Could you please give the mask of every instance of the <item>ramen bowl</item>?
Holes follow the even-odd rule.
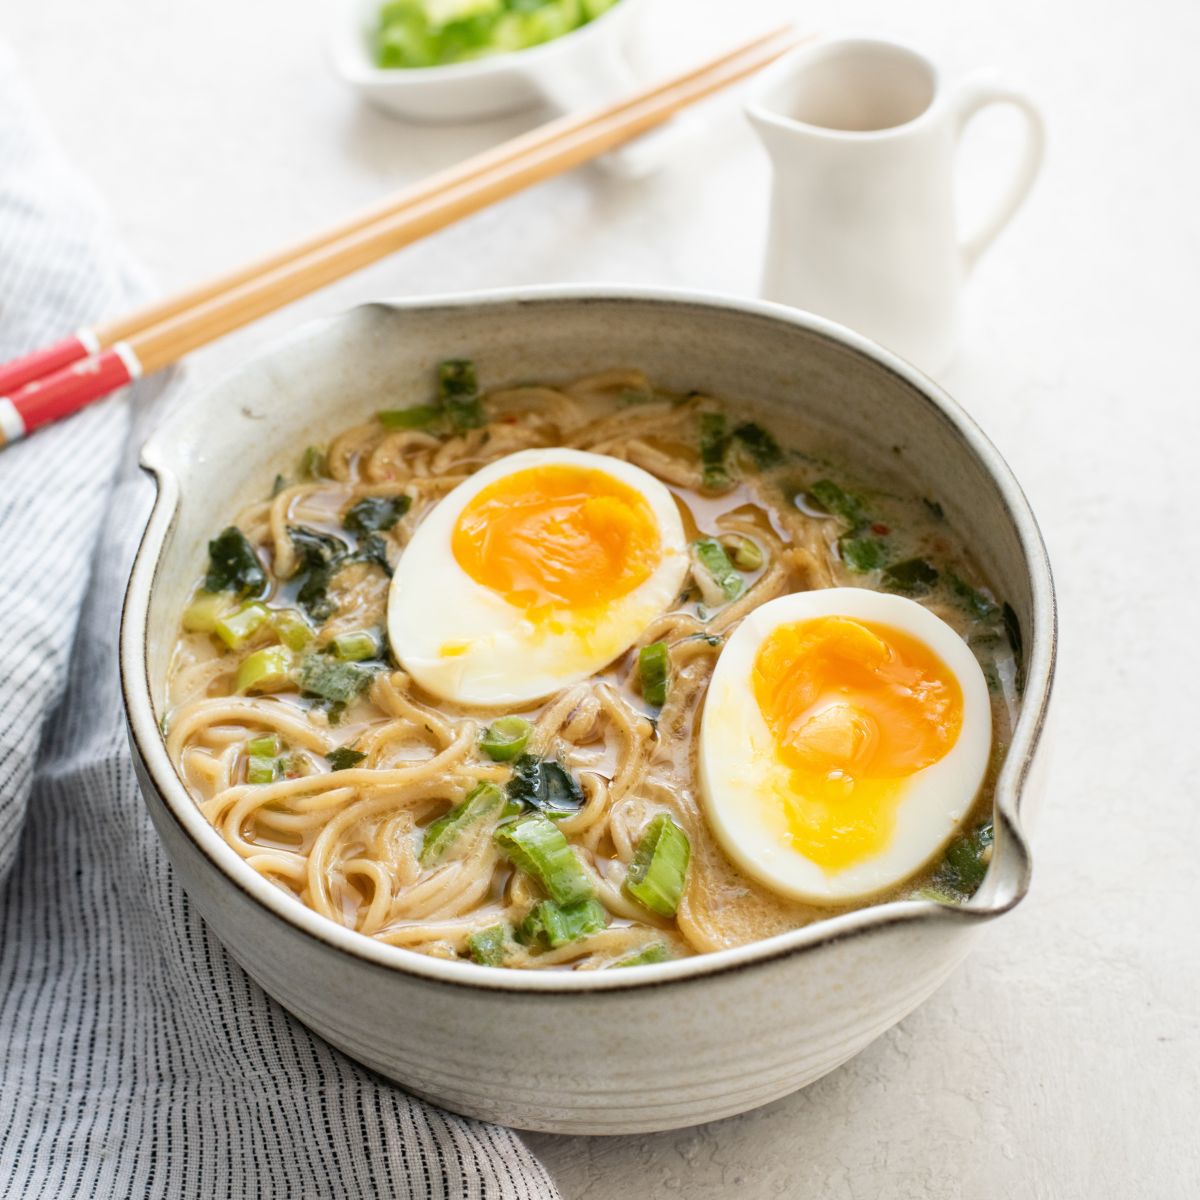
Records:
[[[1042,736],[1055,661],[1055,612],[1050,569],[1033,515],[1004,461],[957,404],[906,363],[850,331],[809,315],[769,304],[653,290],[554,288],[370,305],[306,329],[177,410],[145,446],[142,460],[159,490],[129,584],[122,626],[121,669],[133,755],[150,814],[182,885],[217,936],[262,988],[332,1045],[419,1095],[460,1113],[527,1129],[590,1134],[645,1132],[699,1123],[744,1111],[801,1088],[846,1061],[922,1002],[959,964],[987,923],[1017,905],[1029,886],[1030,858],[1024,828],[1040,794]],[[437,362],[453,355],[476,359],[483,384],[570,377],[619,365],[639,367],[664,388],[711,392],[754,407],[797,444],[841,453],[863,477],[939,500],[949,524],[1019,623],[1023,700],[994,794],[995,845],[986,878],[971,901],[961,906],[909,899],[860,909],[758,943],[624,971],[516,971],[438,959],[380,943],[327,921],[249,868],[201,814],[169,760],[160,729],[175,631],[211,534],[295,461],[296,452],[380,408],[384,398],[419,394]]]

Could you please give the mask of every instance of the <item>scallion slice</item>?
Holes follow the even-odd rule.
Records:
[[[535,905],[518,929],[518,937],[527,944],[554,948],[565,945],[604,928],[607,922],[607,914],[602,904],[592,896],[569,904],[559,904],[552,900],[544,900]]]
[[[248,740],[246,744],[247,753],[252,756],[276,757],[281,753],[282,745],[281,739],[277,733],[272,733],[257,736]]]
[[[277,645],[258,650],[248,656],[239,666],[235,679],[235,689],[236,693],[277,691],[291,685],[294,656],[286,646]]]
[[[652,942],[634,954],[616,962],[609,964],[608,969],[623,968],[657,963],[669,960],[671,956],[664,942]]]
[[[733,600],[740,596],[745,586],[745,581],[733,567],[723,546],[717,540],[705,539],[694,543],[694,553],[699,564],[713,579],[720,588],[727,600]]]
[[[248,783],[258,785],[275,782],[280,776],[281,761],[278,757],[251,754],[248,759],[246,777]]]
[[[313,639],[314,631],[302,614],[297,610],[288,608],[273,611],[271,619],[276,632],[283,643],[293,651],[303,650]]]
[[[523,718],[515,716],[508,716],[497,719],[484,730],[480,743],[481,750],[495,761],[507,762],[517,758],[525,749],[533,730],[532,723]]]
[[[655,642],[640,649],[638,659],[639,676],[643,697],[648,704],[661,708],[665,704],[668,692],[669,670],[669,655],[666,642]]]
[[[727,487],[730,481],[726,460],[730,440],[727,431],[727,422],[724,414],[716,412],[701,412],[699,416],[699,433],[700,455],[703,472],[703,486],[708,489],[719,489]]]
[[[592,881],[561,830],[547,817],[537,814],[500,827],[495,836],[497,844],[518,868],[535,879],[557,903],[564,905],[586,899],[594,893]]]
[[[443,416],[442,408],[434,405],[419,405],[408,408],[392,410],[385,410],[377,412],[377,418],[386,429],[425,429],[437,423]]]
[[[456,429],[461,431],[481,427],[486,421],[479,395],[475,366],[470,359],[452,359],[441,362],[438,367],[439,399]]]
[[[754,540],[742,534],[725,534],[720,539],[734,565],[738,570],[747,572],[758,570],[763,564],[764,558],[762,550]]]
[[[468,950],[475,962],[481,965],[496,967],[503,966],[512,952],[514,939],[512,927],[506,923],[502,922],[471,934],[467,939]]]
[[[380,649],[379,641],[374,634],[364,629],[336,636],[329,645],[335,658],[342,662],[357,662],[378,657]]]
[[[213,632],[231,649],[240,649],[258,632],[269,619],[271,614],[265,605],[253,601],[222,617],[216,621]]]
[[[468,795],[465,800],[426,828],[419,861],[423,867],[432,866],[444,858],[454,844],[467,829],[488,817],[498,815],[504,804],[504,794],[496,785],[484,782],[477,785]]]
[[[199,590],[183,613],[182,622],[184,629],[193,632],[213,633],[219,620],[238,606],[237,596],[231,591],[211,592]]]
[[[625,880],[625,890],[637,901],[651,911],[665,917],[674,916],[683,892],[690,852],[690,843],[684,831],[665,813],[660,813],[652,819],[639,842]]]

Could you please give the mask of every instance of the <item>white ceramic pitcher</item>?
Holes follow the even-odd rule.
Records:
[[[765,297],[829,317],[881,342],[930,374],[942,370],[953,354],[960,287],[974,263],[1021,205],[1040,167],[1044,137],[1040,113],[1026,95],[983,77],[948,87],[926,57],[901,44],[868,38],[840,38],[793,53],[765,73],[747,109],[773,161],[774,181],[762,289]],[[1017,169],[991,214],[969,236],[959,236],[954,214],[954,163],[959,136],[972,115],[993,102],[1014,105],[1026,120],[1026,136]]]

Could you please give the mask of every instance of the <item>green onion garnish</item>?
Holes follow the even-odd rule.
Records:
[[[361,630],[339,635],[333,639],[328,646],[337,660],[344,662],[357,662],[378,657],[380,649],[379,641],[372,632]]]
[[[703,472],[703,486],[709,489],[719,489],[727,487],[731,483],[725,461],[730,442],[725,415],[717,412],[702,412],[698,416],[700,455]]]
[[[351,747],[344,746],[336,748],[324,756],[334,772],[353,768],[366,758],[366,754]]]
[[[471,934],[467,939],[468,950],[475,962],[481,965],[496,967],[503,966],[512,951],[513,930],[508,924],[503,922]]]
[[[280,759],[274,756],[252,755],[248,757],[246,779],[249,784],[261,785],[275,782],[280,776]]]
[[[506,762],[515,759],[524,751],[533,730],[533,725],[526,719],[515,716],[506,716],[494,721],[485,729],[480,742],[480,749],[495,761]]]
[[[253,602],[244,605],[236,611],[227,614],[216,621],[213,632],[231,649],[240,649],[257,633],[270,618],[270,611],[261,603]]]
[[[833,515],[838,516],[855,526],[859,525],[867,521],[864,505],[859,497],[845,491],[831,480],[826,479],[815,482],[809,489],[809,495],[816,500],[817,504]]]
[[[280,737],[276,732],[257,736],[247,741],[246,746],[247,753],[252,756],[274,757],[280,755],[282,746]]]
[[[641,648],[639,652],[638,661],[639,676],[643,697],[648,704],[661,708],[665,704],[668,692],[669,670],[669,657],[667,645],[663,642],[656,642]]]
[[[953,571],[948,570],[943,574],[950,591],[966,608],[975,619],[983,621],[991,620],[997,614],[999,606],[981,591],[968,583]]]
[[[634,954],[609,965],[608,969],[623,968],[657,963],[669,960],[671,956],[665,943],[653,941]]]
[[[709,574],[721,589],[727,600],[734,600],[741,594],[745,586],[745,582],[741,576],[733,567],[723,546],[715,540],[705,539],[694,544],[694,552],[699,563]]]
[[[292,652],[286,646],[276,645],[255,651],[242,661],[235,676],[235,691],[240,694],[248,692],[264,692],[280,690],[291,685],[294,660]]]
[[[838,540],[838,548],[842,559],[849,570],[858,573],[864,573],[881,568],[887,558],[887,546],[880,538],[869,536],[845,535]]]
[[[747,422],[737,426],[733,431],[733,437],[744,446],[760,469],[771,468],[783,460],[783,453],[778,443],[771,433],[755,422]]]
[[[462,431],[482,426],[486,419],[479,396],[475,367],[470,359],[452,359],[441,362],[438,367],[439,399],[456,429]]]
[[[761,548],[749,537],[739,534],[726,534],[721,536],[720,541],[725,548],[733,564],[738,570],[748,572],[758,570],[763,565],[764,557]]]
[[[276,632],[283,644],[293,651],[303,650],[313,639],[314,631],[302,614],[297,609],[275,609],[270,616]]]
[[[385,410],[377,412],[377,418],[384,427],[390,429],[426,429],[441,420],[443,412],[439,406],[431,405],[419,405],[408,408],[392,410]]]
[[[690,854],[690,843],[684,831],[665,813],[660,813],[652,819],[639,842],[625,880],[625,890],[636,900],[651,911],[665,917],[674,916],[683,891]]]
[[[467,829],[488,817],[499,814],[504,804],[504,794],[496,785],[484,782],[477,785],[468,795],[464,801],[426,827],[419,861],[423,867],[428,867],[442,860],[453,845]]]
[[[552,900],[544,900],[535,905],[517,930],[517,937],[528,945],[539,944],[548,948],[555,948],[578,940],[605,927],[607,915],[603,905],[592,896],[563,906]]]
[[[184,629],[193,632],[213,633],[219,620],[238,606],[237,596],[231,591],[212,593],[200,589],[195,595],[183,614],[182,621]]]
[[[558,904],[567,905],[590,897],[593,892],[592,882],[561,830],[547,817],[537,814],[500,827],[495,836],[498,846],[518,868],[536,880]]]

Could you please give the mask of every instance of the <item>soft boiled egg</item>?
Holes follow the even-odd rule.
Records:
[[[679,510],[669,490],[646,471],[613,457],[562,448],[521,450],[486,466],[448,493],[417,528],[393,576],[388,611],[389,641],[400,662],[421,686],[440,698],[483,707],[532,701],[596,673],[629,648],[647,626],[676,600],[688,568],[686,540]]]
[[[919,869],[948,841],[972,805],[985,776],[991,745],[991,714],[986,683],[977,660],[958,634],[932,612],[909,598],[854,588],[830,588],[782,596],[752,611],[731,637],[718,660],[706,698],[700,734],[700,781],[709,824],[730,858],[747,873],[780,894],[814,904],[835,905],[861,899],[896,886]]]

